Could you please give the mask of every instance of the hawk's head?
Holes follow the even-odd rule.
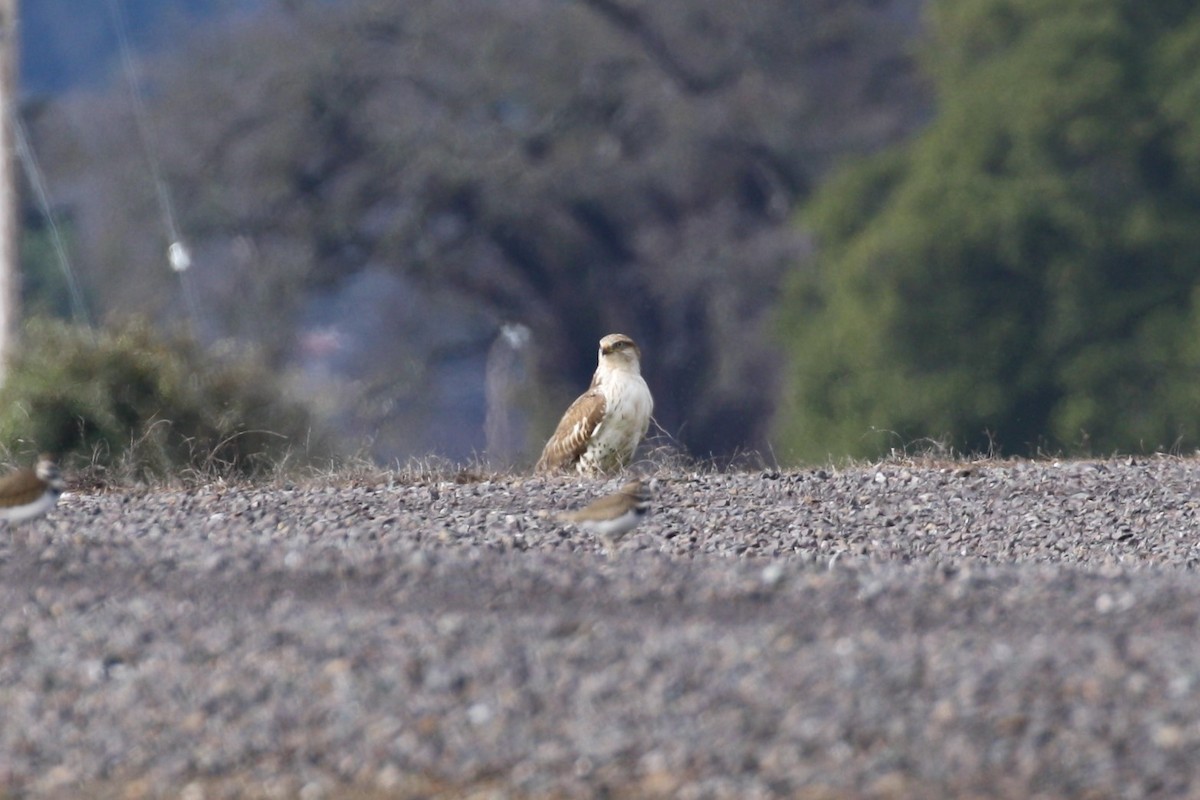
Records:
[[[604,336],[599,343],[599,364],[610,369],[623,369],[640,373],[640,349],[633,339],[626,335],[617,333]]]

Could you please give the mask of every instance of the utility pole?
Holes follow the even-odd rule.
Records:
[[[19,47],[18,24],[18,0],[0,0],[0,386],[7,377],[9,361],[14,349],[19,313],[19,229],[15,150],[14,120],[18,110],[17,70]]]

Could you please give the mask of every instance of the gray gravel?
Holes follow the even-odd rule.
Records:
[[[664,797],[1146,797],[1200,795],[1200,518],[1196,460],[1161,457],[1146,461],[886,465],[796,472],[658,473],[654,514],[609,558],[592,538],[560,525],[547,513],[580,505],[621,483],[517,477],[464,484],[384,476],[368,485],[69,494],[49,517],[0,537],[0,797]]]

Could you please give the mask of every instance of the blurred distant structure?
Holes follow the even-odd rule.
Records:
[[[511,466],[528,459],[530,450],[532,413],[530,403],[536,366],[532,352],[532,330],[521,323],[504,323],[488,352],[485,370],[485,398],[486,406],[485,429],[487,460],[494,466]]]

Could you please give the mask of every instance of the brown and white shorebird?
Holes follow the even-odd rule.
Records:
[[[631,462],[638,444],[647,431],[653,409],[653,399],[640,370],[640,350],[632,338],[623,334],[609,334],[600,340],[598,365],[588,390],[569,406],[545,447],[534,471],[539,473],[572,470],[585,475],[609,474],[618,471]]]
[[[613,553],[622,538],[634,528],[648,515],[650,508],[650,488],[639,478],[625,484],[620,491],[601,498],[581,509],[559,515],[559,521],[572,523],[596,536],[602,543],[609,554]]]
[[[15,523],[34,518],[46,513],[56,504],[64,489],[64,484],[58,467],[52,455],[42,454],[34,469],[25,468],[14,471],[0,479],[0,519]]]

